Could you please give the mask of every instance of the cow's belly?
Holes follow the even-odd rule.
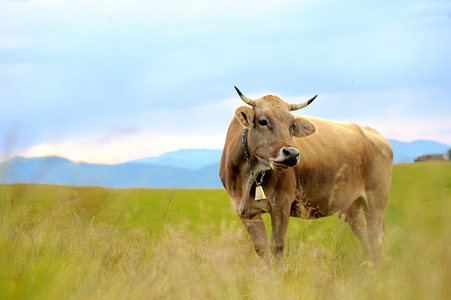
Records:
[[[291,206],[291,216],[306,219],[314,219],[329,216],[341,211],[346,211],[353,202],[365,193],[363,181],[360,183],[354,180],[356,178],[352,178],[348,181],[335,182],[334,184],[326,185],[319,189],[306,189],[300,188],[296,189],[294,200]]]
[[[305,219],[314,219],[324,217],[329,215],[328,196],[324,195],[320,196],[320,195],[313,196],[308,194],[301,189],[297,189],[295,193],[294,201],[291,205],[291,209],[290,216]]]

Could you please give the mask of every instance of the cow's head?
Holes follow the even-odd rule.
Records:
[[[280,171],[284,171],[297,165],[299,161],[300,153],[294,144],[293,137],[302,138],[315,133],[316,129],[315,125],[306,119],[300,116],[294,116],[289,112],[303,108],[310,104],[316,97],[302,103],[290,104],[278,97],[273,95],[268,95],[256,100],[250,98],[241,93],[239,89],[235,87],[241,99],[252,107],[244,106],[238,107],[235,111],[235,116],[244,128],[248,128],[247,141],[249,152],[257,158],[260,162],[274,170]]]

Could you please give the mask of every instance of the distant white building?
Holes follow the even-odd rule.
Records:
[[[450,161],[451,159],[451,149],[448,150],[448,151],[444,153],[434,154],[427,154],[419,155],[415,160],[415,162],[426,161],[440,160],[443,161]]]

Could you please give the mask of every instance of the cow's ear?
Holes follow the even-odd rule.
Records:
[[[300,138],[308,136],[314,134],[317,130],[315,125],[310,121],[303,117],[297,116],[296,117],[293,128],[293,135]]]
[[[254,126],[254,121],[253,123],[254,116],[253,109],[249,107],[245,106],[239,106],[235,111],[235,116],[242,125],[243,127],[250,128]]]

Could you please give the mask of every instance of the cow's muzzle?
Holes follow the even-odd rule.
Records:
[[[300,154],[298,149],[293,147],[283,147],[279,152],[278,156],[274,159],[270,159],[271,168],[274,170],[279,171],[286,171],[289,167],[293,167],[297,165],[299,161],[300,155]]]

